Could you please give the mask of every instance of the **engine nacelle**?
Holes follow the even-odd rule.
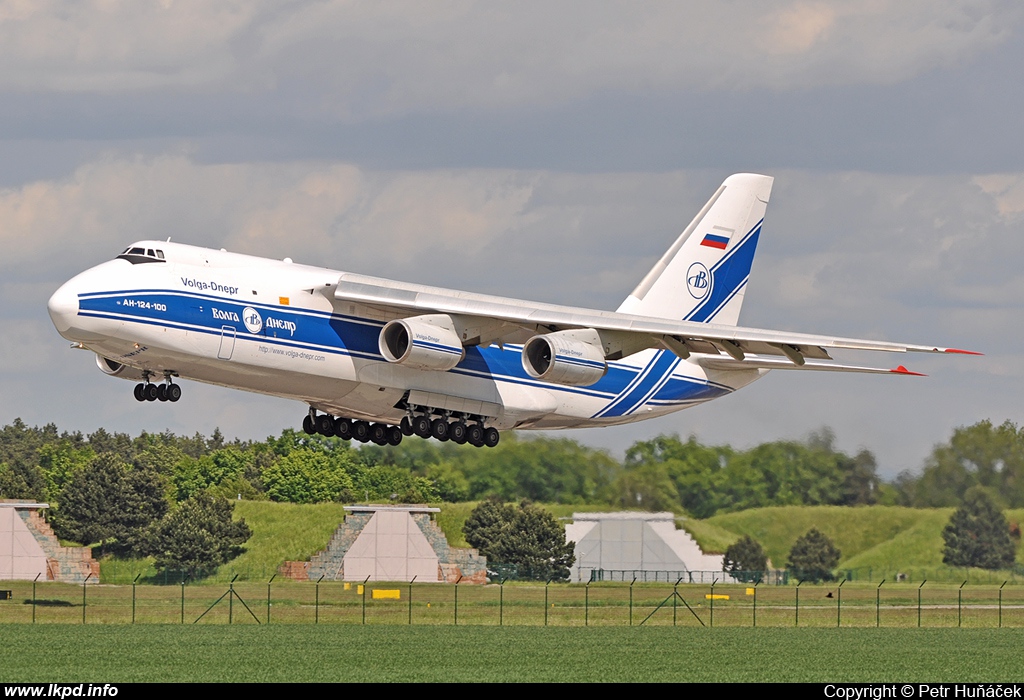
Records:
[[[465,351],[451,318],[442,314],[434,314],[390,321],[384,326],[379,337],[379,348],[381,353],[388,362],[400,364],[412,368],[439,371],[446,371],[455,367],[464,357]]]
[[[142,370],[134,368],[96,354],[96,363],[100,370],[107,375],[138,382],[143,381],[144,378]]]
[[[589,386],[599,381],[607,372],[607,364],[598,334],[595,330],[587,329],[580,331],[564,331],[534,336],[523,346],[522,357],[523,367],[531,377],[554,383],[575,386]]]

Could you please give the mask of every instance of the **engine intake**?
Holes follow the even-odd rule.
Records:
[[[388,362],[400,364],[412,368],[439,371],[446,371],[452,369],[463,359],[465,352],[452,320],[448,315],[434,314],[390,321],[382,328],[379,338],[379,348],[381,353]]]
[[[523,346],[522,357],[523,367],[531,377],[554,383],[575,386],[589,386],[599,381],[607,373],[607,364],[597,332],[589,329],[584,331],[564,331],[534,336]]]
[[[143,371],[120,363],[97,354],[96,357],[96,363],[100,370],[108,375],[130,380],[131,381],[144,381]]]

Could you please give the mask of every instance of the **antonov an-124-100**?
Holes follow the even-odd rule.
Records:
[[[581,428],[623,424],[659,416],[727,395],[775,369],[914,375],[902,365],[888,369],[834,363],[833,350],[978,354],[951,348],[756,329],[737,325],[774,178],[753,173],[730,175],[616,311],[601,311],[458,291],[151,239],[133,243],[114,259],[82,272],[59,288],[49,300],[48,311],[59,333],[76,347],[93,351],[102,372],[136,382],[133,393],[138,401],[178,401],[182,393],[179,378],[294,399],[309,405],[302,424],[306,432],[392,445],[411,435],[482,446],[496,446],[500,430]]]

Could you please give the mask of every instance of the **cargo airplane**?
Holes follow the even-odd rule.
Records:
[[[901,365],[893,369],[837,364],[830,354],[835,350],[979,354],[949,348],[748,328],[737,325],[774,178],[740,173],[727,178],[677,239],[615,312],[532,302],[421,285],[170,242],[134,242],[115,258],[83,272],[60,287],[49,300],[48,311],[59,333],[76,347],[93,351],[102,372],[137,382],[133,393],[138,401],[179,401],[181,378],[293,399],[309,405],[302,427],[308,433],[396,445],[408,434],[481,446],[498,444],[500,430],[580,428],[623,424],[659,416],[730,394],[775,369],[915,375]]]

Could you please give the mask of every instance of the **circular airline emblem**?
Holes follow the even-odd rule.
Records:
[[[708,294],[712,285],[712,277],[706,266],[699,262],[694,262],[688,269],[686,278],[688,291],[695,299],[704,299]]]
[[[263,321],[261,316],[258,311],[251,307],[245,307],[242,313],[243,321],[245,326],[250,333],[255,334],[259,333],[262,329],[263,325]]]

